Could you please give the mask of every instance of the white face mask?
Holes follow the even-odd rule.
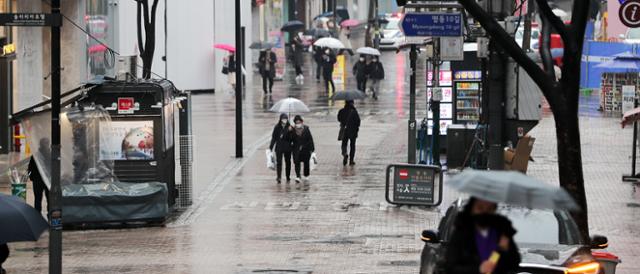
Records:
[[[295,126],[295,128],[300,129],[304,128],[303,127],[303,124],[301,123],[297,123]]]
[[[373,62],[378,62],[378,60],[377,59],[373,59]]]
[[[328,54],[331,52],[328,50],[326,50],[325,53]]]
[[[365,58],[360,58],[360,61],[365,61]]]
[[[283,124],[285,124],[289,121],[286,119],[282,119],[281,122]]]

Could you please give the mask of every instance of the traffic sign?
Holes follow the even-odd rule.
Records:
[[[619,13],[619,17],[621,22],[626,26],[630,28],[636,28],[640,27],[640,0],[627,0],[620,6]]]
[[[11,26],[34,27],[57,26],[62,26],[62,16],[59,14],[35,13],[0,13],[0,26]]]
[[[402,19],[399,27],[406,37],[454,37],[463,35],[463,15],[459,12],[423,12],[419,13],[406,13]]]

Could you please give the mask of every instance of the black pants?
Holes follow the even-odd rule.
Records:
[[[1,244],[0,245],[0,270],[2,269],[2,265],[10,255],[10,251],[7,244],[5,243]]]
[[[326,89],[328,93],[330,89],[329,88],[331,85],[331,91],[335,92],[335,85],[333,81],[332,76],[328,76],[328,78],[326,74],[324,76]]]
[[[347,155],[347,146],[349,142],[350,147],[349,154],[350,158],[350,162],[353,162],[354,160],[356,149],[356,138],[349,138],[345,137],[342,141],[342,154],[343,156]]]
[[[291,157],[292,152],[282,152],[276,151],[277,173],[277,178],[279,179],[281,178],[282,170],[283,159],[284,157],[284,162],[286,165],[285,167],[286,177],[288,181],[290,179],[291,169],[291,161],[292,155]]]
[[[296,62],[295,67],[296,75],[301,75],[303,74],[301,66],[301,64],[297,63]]]
[[[272,93],[272,89],[274,82],[274,78],[269,75],[264,75],[262,76],[263,82],[262,80],[263,85],[263,89],[264,93]],[[268,90],[267,88],[268,85]]]
[[[47,211],[48,213],[49,205],[49,191],[46,186],[44,182],[40,180],[37,180],[33,182],[34,204],[34,208],[39,212],[43,211],[42,210],[42,204],[43,194],[45,195],[44,196],[47,200]]]
[[[317,62],[316,73],[316,79],[319,80],[320,80],[320,78],[322,74],[322,67],[321,63]]]
[[[358,76],[357,81],[357,89],[363,92],[366,92],[366,83],[367,79],[365,78],[359,78]]]
[[[297,153],[294,155],[295,168],[296,175],[299,179],[300,178],[301,166],[304,162],[304,176],[307,177],[310,175],[310,161],[311,153],[309,152],[303,152],[305,151]]]

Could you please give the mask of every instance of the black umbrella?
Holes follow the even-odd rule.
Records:
[[[274,44],[269,42],[265,42],[259,41],[253,43],[248,47],[251,49],[260,50],[269,49],[274,47]]]
[[[379,24],[385,24],[389,23],[388,19],[381,17],[376,18],[378,19],[373,19],[368,22],[371,23],[375,23],[377,20]]]
[[[305,27],[304,23],[298,20],[294,20],[286,23],[281,27],[281,31],[286,32],[290,32],[302,29]]]
[[[362,91],[356,90],[348,90],[350,91],[346,91],[338,92],[333,95],[332,99],[335,100],[339,100],[350,101],[364,99],[368,96]]]
[[[330,12],[326,12],[319,15],[313,18],[313,20],[316,20],[322,17],[331,17],[333,16],[333,12],[331,10]]]
[[[317,28],[313,28],[313,29],[306,30],[304,33],[305,35],[309,35],[317,38],[324,37],[331,37],[331,34],[328,30],[324,29]]]
[[[37,241],[40,236],[49,226],[40,213],[26,203],[21,199],[16,197],[0,194],[0,221],[0,243],[16,242],[23,241]]]

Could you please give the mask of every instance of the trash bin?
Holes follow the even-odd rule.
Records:
[[[593,251],[592,254],[596,260],[597,261],[598,261],[604,270],[604,274],[615,274],[617,264],[621,263],[621,260],[615,255],[611,253],[607,252],[599,252]]]
[[[12,195],[18,197],[23,198],[21,199],[26,200],[26,188],[27,188],[25,183],[12,183],[11,185]]]

